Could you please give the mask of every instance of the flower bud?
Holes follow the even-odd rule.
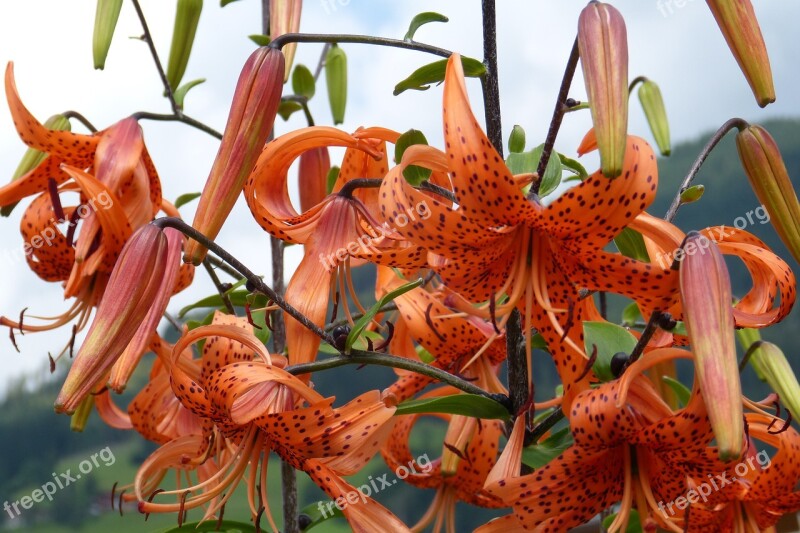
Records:
[[[790,364],[781,349],[773,343],[761,341],[753,351],[750,357],[750,363],[762,380],[767,382],[772,390],[778,394],[780,402],[793,414],[800,413],[800,384]]]
[[[707,0],[708,5],[712,12],[729,47],[746,78],[760,107],[764,107],[776,99],[769,58],[759,25],[750,0]]]
[[[347,58],[345,52],[338,45],[334,44],[330,49],[326,57],[325,66],[326,83],[328,92],[329,102],[333,117],[334,124],[338,125],[344,122],[344,117],[347,98]]]
[[[327,195],[327,178],[331,167],[329,153],[327,147],[317,147],[303,153],[300,157],[299,166],[299,181],[300,201],[301,211],[304,212],[321,202]]]
[[[654,82],[650,80],[643,81],[638,90],[638,96],[652,133],[662,155],[667,156],[671,154],[670,134],[669,125],[663,100],[659,86]]]
[[[97,3],[93,36],[93,57],[95,69],[103,69],[117,23],[122,5],[123,0],[98,0]]]
[[[591,2],[580,14],[578,28],[578,42],[581,62],[600,154],[602,173],[608,177],[616,177],[621,173],[627,138],[628,102],[628,58],[627,35],[625,23],[619,11],[610,5],[598,2]]]
[[[299,30],[302,5],[302,0],[270,0],[270,38],[274,39],[286,33],[297,33]],[[297,43],[289,43],[282,48],[285,59],[284,83],[288,80],[297,46]]]
[[[173,92],[177,89],[185,72],[191,52],[200,16],[203,6],[203,0],[178,0],[168,65],[166,74],[168,82]]]
[[[46,157],[48,153],[32,148],[28,148],[21,160],[11,179],[12,182],[20,178],[38,166]],[[45,128],[54,131],[71,131],[71,125],[68,119],[62,115],[58,114],[50,117],[44,124]],[[18,202],[0,207],[0,216],[6,217],[10,215]]]
[[[139,229],[128,241],[123,249],[111,274],[94,320],[66,378],[55,404],[56,412],[72,414],[98,383],[105,378],[109,370],[126,348],[147,316],[162,284],[163,274],[167,266],[168,245],[167,238],[161,229],[152,225],[146,225]]]
[[[751,185],[759,200],[770,215],[770,221],[781,239],[795,259],[800,263],[800,204],[778,147],[775,141],[763,127],[754,125],[741,130],[737,135],[736,144],[740,159]]]
[[[241,192],[272,129],[280,101],[284,58],[280,50],[268,47],[261,47],[251,54],[244,66],[238,81],[229,116],[219,150],[201,196],[192,227],[214,240]],[[196,265],[201,262],[208,251],[195,241],[189,240],[183,259]]]
[[[723,257],[716,243],[697,233],[689,233],[685,239],[683,248],[686,253],[680,267],[680,288],[683,306],[683,319],[687,330],[695,361],[696,379],[705,402],[710,423],[716,439],[720,458],[726,461],[740,458],[743,452],[744,436],[742,396],[734,336],[734,320],[730,279]]]

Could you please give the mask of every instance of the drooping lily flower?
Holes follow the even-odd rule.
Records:
[[[178,436],[165,444],[145,461],[136,476],[135,491],[141,512],[181,512],[207,504],[204,519],[210,519],[226,502],[249,469],[246,481],[251,512],[255,517],[264,507],[272,529],[277,530],[267,504],[267,468],[269,451],[273,451],[294,467],[304,471],[335,501],[356,490],[342,478],[363,467],[378,450],[394,424],[392,401],[373,391],[363,394],[340,408],[332,408],[333,398],[324,398],[300,379],[285,371],[286,358],[269,354],[244,319],[224,319],[217,313],[211,326],[202,326],[186,333],[173,348],[170,372],[173,392],[185,408],[204,420],[203,433]],[[393,531],[409,531],[395,516],[371,498],[365,495],[355,503],[348,503],[342,510],[355,531],[366,532],[388,527]],[[168,492],[155,492],[167,469],[195,469],[206,468],[197,485]],[[178,364],[186,348],[204,338],[208,338],[201,361]],[[171,495],[176,495],[177,503],[163,503],[155,501]],[[260,501],[255,495],[260,486]]]
[[[358,178],[382,178],[388,170],[385,143],[396,141],[400,134],[379,128],[364,129],[352,135],[330,127],[313,127],[298,130],[275,139],[267,145],[245,187],[246,200],[256,221],[274,236],[290,243],[301,243],[305,245],[304,257],[288,284],[286,300],[319,326],[324,326],[331,288],[337,284],[343,299],[346,315],[351,315],[345,301],[348,293],[353,294],[349,272],[352,265],[361,259],[396,267],[420,268],[425,264],[423,252],[420,248],[402,240],[394,240],[397,234],[391,226],[381,224],[377,218],[377,188],[352,190],[347,184]],[[292,205],[288,194],[287,177],[289,167],[295,159],[305,152],[328,146],[342,146],[347,148],[339,176],[331,194],[300,215]],[[288,315],[286,321],[289,358],[292,364],[314,360],[321,340]]]
[[[723,474],[729,476],[732,466],[719,461],[715,447],[709,446],[714,437],[700,390],[696,388],[687,406],[675,412],[664,402],[641,372],[664,359],[692,357],[690,353],[672,347],[653,351],[629,367],[622,378],[583,392],[573,402],[569,415],[574,444],[558,457],[530,474],[519,475],[525,418],[518,418],[508,444],[486,482],[486,489],[513,507],[515,514],[495,520],[478,529],[480,533],[514,530],[522,527],[539,531],[564,531],[584,523],[615,503],[620,502],[621,507],[609,531],[624,531],[632,508],[637,508],[642,523],[678,532],[683,531],[677,524],[683,517],[674,515],[666,504],[685,496],[690,487],[687,480],[704,481]]]
[[[578,288],[618,293],[636,300],[644,311],[669,307],[677,297],[677,275],[667,267],[642,262],[604,251],[605,246],[653,201],[657,185],[657,171],[654,153],[643,139],[628,137],[621,175],[612,181],[598,171],[546,207],[527,199],[518,180],[511,173],[479,127],[467,100],[461,64],[455,54],[448,62],[444,93],[444,113],[445,153],[428,146],[413,146],[406,150],[402,162],[388,173],[381,188],[381,210],[390,225],[397,215],[426,198],[432,212],[429,220],[397,229],[404,238],[428,250],[428,262],[449,288],[474,303],[489,302],[466,310],[486,318],[497,317],[501,328],[512,308],[520,307],[526,325],[538,329],[550,347],[565,389],[566,407],[576,392],[587,386],[586,359],[578,325],[581,321]],[[430,198],[412,188],[401,174],[411,164],[449,174],[456,202]],[[578,152],[585,152],[597,148],[594,133],[588,134]]]

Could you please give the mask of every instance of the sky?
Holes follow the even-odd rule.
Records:
[[[777,116],[800,116],[795,88],[800,84],[800,45],[793,27],[800,18],[800,4],[786,0],[753,0],[770,55],[778,101],[762,110],[757,105],[703,0],[622,0],[613,3],[624,15],[628,28],[630,78],[643,74],[660,84],[670,120],[673,143],[691,139],[737,115],[754,122]],[[25,105],[42,121],[54,113],[76,109],[101,129],[137,111],[169,112],[147,45],[130,37],[142,34],[132,3],[125,2],[104,71],[93,70],[91,46],[96,1],[29,0],[0,4],[0,65],[14,60],[17,86]],[[569,0],[497,0],[499,74],[504,139],[516,123],[526,128],[529,149],[544,140],[557,92],[584,2]],[[345,131],[376,124],[403,132],[411,128],[422,130],[432,145],[441,147],[441,87],[391,96],[394,85],[418,67],[435,59],[420,53],[360,45],[345,45],[350,73]],[[481,59],[480,0],[305,0],[301,28],[305,32],[370,34],[401,39],[415,13],[434,10],[450,17],[449,23],[426,25],[417,32],[415,39]],[[260,1],[240,0],[220,9],[219,2],[206,0],[185,80],[207,78],[186,97],[186,113],[222,131],[239,70],[255,45],[245,36],[260,33]],[[202,189],[218,147],[218,141],[181,123],[142,122],[146,143],[158,169],[166,199]],[[20,257],[22,242],[18,227],[25,202],[7,219],[0,219],[0,314],[14,318],[27,306],[29,315],[55,315],[67,310],[60,286],[37,279]],[[11,380],[25,375],[32,383],[47,376],[48,352],[57,353],[70,337],[68,327],[52,332],[16,336],[21,353],[17,353],[3,332],[0,336],[0,394]],[[252,220],[244,202],[240,200],[217,241],[257,272],[269,275],[269,238]],[[168,55],[176,2],[141,0],[141,4],[163,62]],[[10,178],[26,148],[16,135],[7,107],[0,103],[0,183]],[[571,156],[590,124],[588,111],[567,116],[555,148]],[[198,272],[196,285],[173,299],[170,312],[214,291],[203,272]],[[322,79],[310,107],[318,125],[332,123]],[[651,140],[641,108],[632,100],[628,131]],[[296,61],[315,68],[323,45],[299,45]],[[479,81],[467,81],[476,117],[483,118]],[[299,113],[288,122],[276,119],[277,135],[305,125]],[[287,251],[287,276],[299,261],[301,250],[294,246]],[[580,68],[569,96],[586,99]],[[193,203],[183,210],[184,218],[193,218]],[[589,157],[585,163],[591,170],[597,162]],[[332,153],[334,165],[341,153]]]

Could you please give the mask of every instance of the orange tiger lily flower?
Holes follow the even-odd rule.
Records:
[[[518,418],[508,444],[486,482],[486,489],[514,508],[514,514],[491,522],[479,529],[480,533],[495,532],[522,527],[539,531],[563,531],[586,522],[616,502],[621,502],[621,508],[609,531],[624,530],[632,507],[637,509],[642,522],[673,531],[682,531],[663,503],[675,501],[688,492],[687,478],[701,480],[729,470],[733,466],[719,461],[716,448],[708,446],[714,438],[700,391],[696,388],[689,403],[684,409],[673,412],[641,372],[666,359],[691,358],[690,353],[672,347],[653,351],[629,367],[621,379],[606,383],[578,395],[570,409],[570,425],[575,443],[552,462],[528,475],[518,476],[524,433],[524,417]]]
[[[751,439],[750,452],[737,466],[735,480],[711,494],[707,501],[693,502],[688,513],[688,522],[684,521],[682,525],[686,531],[767,531],[774,527],[781,516],[800,511],[800,492],[795,489],[800,477],[800,465],[796,460],[796,455],[800,450],[800,434],[783,420],[761,413],[746,413],[746,419]],[[768,449],[776,449],[773,458],[769,456]]]
[[[359,131],[357,137],[329,127],[312,127],[298,130],[275,139],[266,146],[244,189],[247,202],[257,222],[272,235],[290,243],[301,243],[305,245],[304,257],[288,284],[285,299],[318,326],[324,326],[331,288],[337,284],[343,299],[346,315],[350,316],[345,294],[353,293],[349,269],[361,259],[396,267],[419,267],[424,265],[423,253],[417,246],[390,238],[397,235],[392,229],[381,225],[377,218],[377,189],[356,190],[352,193],[342,188],[355,178],[381,178],[388,172],[385,142],[395,142],[400,134],[385,129],[373,128]],[[331,194],[301,214],[297,214],[288,197],[287,174],[291,163],[303,153],[326,146],[341,146],[347,148],[338,179]],[[288,316],[286,321],[289,359],[293,364],[315,360],[321,339]]]
[[[242,318],[224,318],[218,313],[210,326],[202,326],[184,334],[173,349],[170,373],[173,392],[184,407],[205,421],[203,434],[183,435],[170,440],[148,458],[138,472],[134,485],[141,512],[178,512],[208,504],[203,519],[210,519],[223,506],[247,471],[248,498],[253,516],[264,506],[271,528],[277,529],[267,507],[266,472],[269,451],[273,451],[295,468],[305,471],[333,499],[343,498],[355,489],[342,478],[359,470],[373,457],[392,428],[394,408],[376,391],[367,392],[340,408],[332,408],[333,398],[324,398],[300,379],[285,371],[286,359],[268,353],[262,343],[253,335],[251,326]],[[346,505],[343,511],[355,531],[374,531],[385,525],[400,532],[408,530],[394,515],[365,495],[362,502]],[[207,464],[210,470],[202,475],[197,485],[176,491],[154,492],[167,469],[198,468]],[[177,363],[185,350],[203,337],[208,339],[201,360],[190,365]],[[172,494],[179,495],[191,490],[192,496],[178,497],[178,503],[158,503],[153,499]],[[256,488],[260,486],[261,500],[256,501]]]
[[[528,325],[537,329],[551,347],[568,400],[587,385],[586,364],[579,328],[579,288],[612,292],[635,299],[643,309],[667,308],[677,296],[677,276],[671,270],[604,251],[605,246],[654,200],[657,184],[656,159],[648,144],[638,137],[628,137],[621,175],[612,180],[597,172],[546,207],[526,198],[519,179],[514,178],[479,126],[468,103],[460,60],[456,54],[448,62],[444,91],[444,117],[445,153],[428,146],[411,146],[404,154],[402,162],[388,173],[381,188],[381,210],[390,225],[398,214],[427,197],[432,214],[429,220],[397,229],[402,236],[428,250],[428,262],[450,288],[472,302],[496,301],[466,312],[477,312],[487,319],[495,312],[502,328],[510,311],[519,306]],[[412,188],[401,174],[411,164],[449,174],[457,206],[442,199],[433,200]],[[590,131],[578,151],[584,153],[596,148],[595,135]]]

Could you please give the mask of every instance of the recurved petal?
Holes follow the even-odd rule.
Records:
[[[21,139],[29,146],[54,156],[71,165],[81,168],[87,168],[90,164],[99,139],[97,136],[87,136],[66,131],[50,130],[38,121],[28,110],[20,100],[14,80],[13,63],[9,61],[5,74],[5,87],[8,103],[15,126]]]
[[[459,54],[452,54],[448,61],[444,85],[443,119],[447,162],[458,203],[465,216],[487,227],[495,227],[517,224],[533,211],[532,205],[525,197],[502,158],[482,130],[469,105],[461,60]]]

